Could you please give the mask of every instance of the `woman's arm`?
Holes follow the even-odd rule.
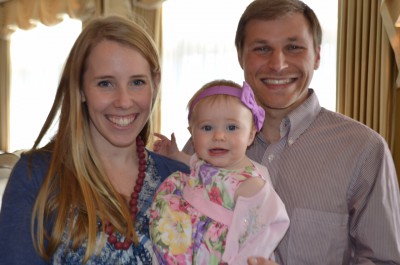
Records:
[[[9,179],[4,193],[0,215],[0,257],[2,264],[13,265],[29,265],[34,264],[36,265],[49,264],[40,257],[34,249],[33,242],[31,235],[31,221],[32,211],[43,177],[41,170],[36,171],[36,167],[31,171],[32,175],[28,175],[28,157],[23,155],[15,166]]]

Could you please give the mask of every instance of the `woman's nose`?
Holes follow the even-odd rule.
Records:
[[[121,88],[117,90],[117,94],[115,100],[115,106],[119,108],[128,108],[132,106],[132,101],[131,96],[128,91],[128,90],[124,88]]]

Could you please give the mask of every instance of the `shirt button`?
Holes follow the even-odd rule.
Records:
[[[289,139],[288,143],[290,147],[294,142],[294,140],[293,139]]]
[[[268,157],[268,161],[271,163],[273,161],[274,157],[273,153],[272,155],[271,153]]]

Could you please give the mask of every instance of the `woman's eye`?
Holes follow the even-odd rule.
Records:
[[[145,84],[145,81],[140,79],[136,79],[138,80],[133,80],[132,83],[134,86],[140,86]]]
[[[98,86],[101,87],[108,87],[112,86],[111,82],[104,80],[99,82],[98,81]]]

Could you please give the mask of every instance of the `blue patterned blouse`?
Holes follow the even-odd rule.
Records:
[[[25,264],[82,264],[86,247],[86,243],[74,251],[66,248],[67,244],[66,240],[60,245],[49,263],[40,258],[34,250],[30,233],[30,219],[33,205],[49,164],[50,156],[43,160],[43,157],[34,157],[33,162],[35,166],[32,171],[33,175],[32,178],[28,178],[27,171],[28,156],[23,155],[15,167],[10,179],[3,198],[2,209],[0,215],[0,249],[1,264],[16,264],[22,265]],[[152,152],[148,151],[148,157],[145,181],[139,196],[138,205],[139,212],[137,216],[136,229],[139,239],[139,246],[131,245],[130,249],[126,250],[115,250],[113,246],[109,243],[102,244],[101,240],[107,241],[107,236],[99,230],[97,238],[98,246],[105,245],[96,255],[93,255],[85,265],[134,264],[152,264],[152,257],[153,253],[152,246],[149,235],[149,226],[150,208],[155,192],[164,179],[177,170],[189,172],[189,168],[185,165],[181,163],[156,154]],[[99,221],[99,229],[101,224]]]

